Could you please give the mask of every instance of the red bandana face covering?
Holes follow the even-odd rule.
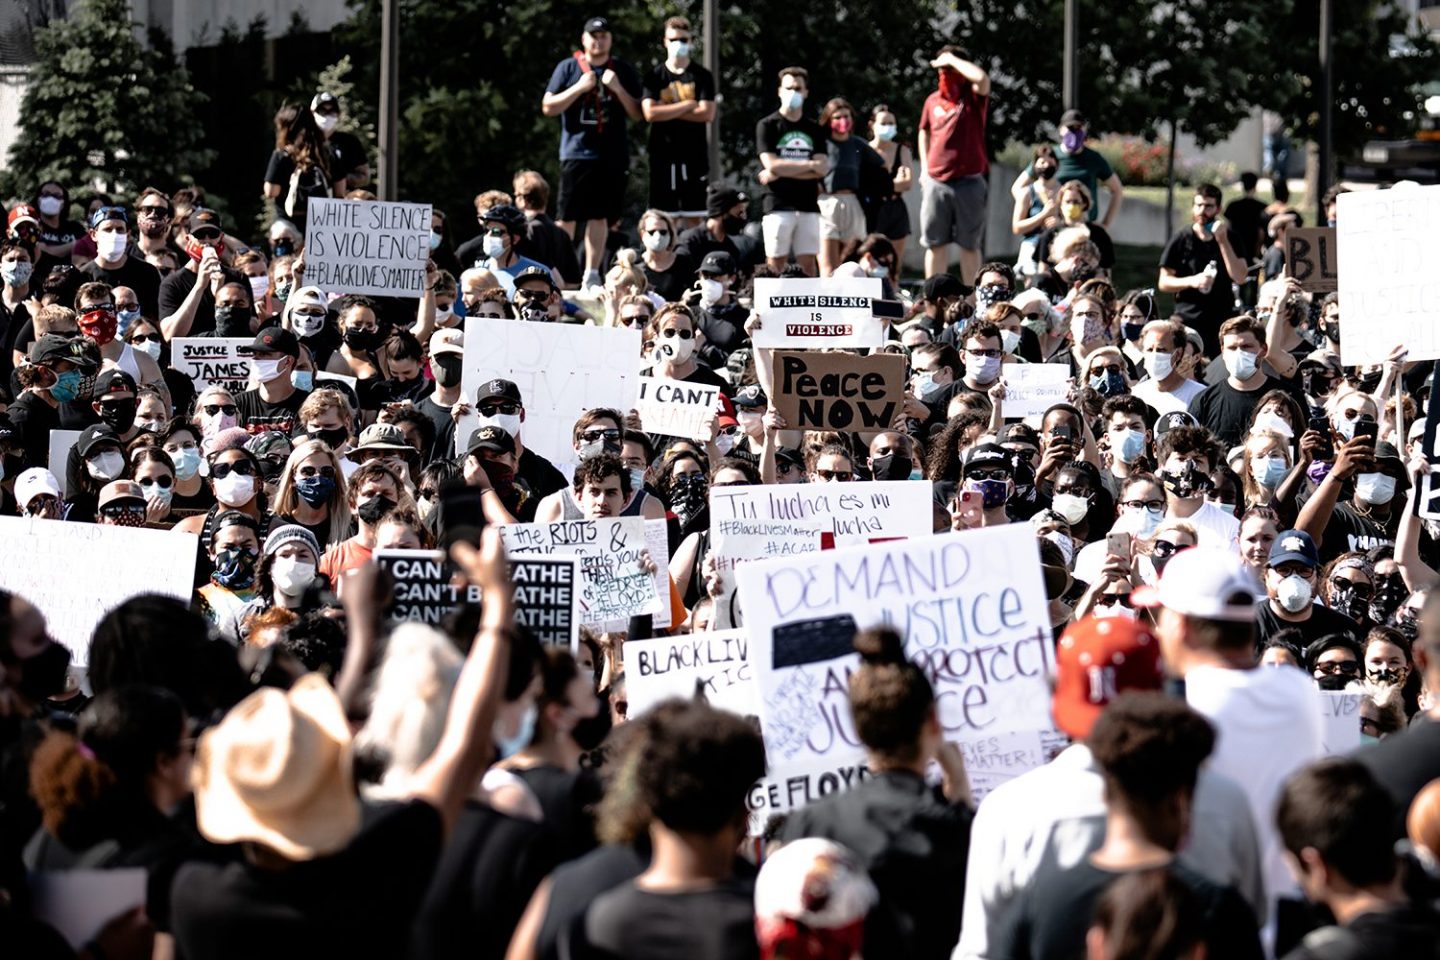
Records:
[[[114,340],[116,335],[118,324],[118,318],[113,309],[92,309],[83,313],[78,320],[78,324],[83,334],[95,340],[97,344],[102,346]]]
[[[961,98],[963,89],[963,79],[958,72],[948,68],[939,70],[939,90],[943,98],[952,103],[958,102]]]
[[[142,527],[145,522],[145,511],[124,510],[106,517],[112,525],[127,527]]]

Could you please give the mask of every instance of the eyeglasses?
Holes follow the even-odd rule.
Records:
[[[136,482],[143,488],[148,488],[153,486],[157,486],[162,489],[170,489],[174,482],[172,477],[163,475],[158,477],[141,479]]]
[[[683,330],[676,328],[670,328],[661,331],[661,336],[667,338],[673,338],[678,337],[685,340],[693,339],[695,333],[691,330]]]
[[[1161,499],[1142,500],[1136,499],[1132,500],[1122,501],[1122,506],[1128,509],[1136,510],[1143,509],[1155,510],[1162,509],[1165,505],[1165,501]]]
[[[1327,676],[1358,676],[1360,667],[1359,662],[1352,660],[1317,663],[1314,667],[1312,673]]]
[[[598,428],[596,429],[587,429],[580,434],[581,439],[586,442],[594,442],[602,440],[619,440],[621,437],[621,430],[613,428]]]
[[[296,476],[307,479],[319,476],[334,479],[336,475],[333,467],[327,466],[318,467],[308,465],[297,468],[296,472]]]
[[[228,415],[233,415],[237,412],[237,408],[235,404],[208,404],[201,407],[205,414],[209,416],[214,416],[222,412]]]
[[[994,358],[999,358],[1002,354],[1002,350],[995,348],[987,348],[983,349],[977,348],[967,348],[965,352],[969,356],[973,357]]]
[[[1152,545],[1152,556],[1162,559],[1166,559],[1174,555],[1180,548],[1177,544],[1164,540],[1156,540]]]
[[[225,479],[233,472],[240,475],[253,477],[255,473],[255,465],[246,459],[233,462],[212,464],[211,469],[211,475],[213,479]]]
[[[1347,590],[1353,593],[1357,598],[1368,599],[1373,596],[1373,589],[1371,585],[1338,577],[1331,577],[1330,584],[1332,590]]]
[[[168,207],[158,206],[143,206],[138,208],[139,215],[157,219],[170,219],[171,213]]]
[[[499,414],[514,415],[520,412],[521,405],[512,401],[502,402],[482,402],[477,404],[477,409],[480,415],[489,417]]]
[[[817,469],[816,474],[821,480],[828,481],[832,481],[849,482],[853,480],[853,473],[850,471],[834,471],[822,469]]]
[[[1112,363],[1110,364],[1092,367],[1089,375],[1094,376],[1103,373],[1113,373],[1118,374],[1122,373],[1122,369],[1119,364]]]

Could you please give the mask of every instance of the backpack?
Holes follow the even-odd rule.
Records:
[[[330,183],[323,170],[317,166],[309,166],[302,168],[296,164],[289,181],[289,185],[284,202],[284,211],[289,218],[303,220],[309,199],[327,197],[331,195]]]

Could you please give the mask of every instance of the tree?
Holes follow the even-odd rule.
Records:
[[[210,152],[201,148],[200,134],[193,120],[198,97],[167,39],[161,34],[151,35],[148,49],[137,42],[127,0],[80,0],[69,19],[56,19],[35,34],[37,56],[20,109],[20,135],[10,152],[7,189],[27,196],[39,183],[52,178],[73,187],[86,185],[127,196],[149,182],[171,182],[177,171],[198,170],[207,164]]]

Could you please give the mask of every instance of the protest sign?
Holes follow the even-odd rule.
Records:
[[[389,619],[396,622],[413,621],[437,626],[457,606],[465,602],[479,602],[479,590],[474,587],[458,587],[451,583],[454,571],[443,552],[436,550],[410,549],[384,549],[374,551],[373,558],[378,566],[389,574],[393,581],[393,604]]]
[[[560,646],[575,652],[579,643],[580,609],[580,560],[573,556],[516,555],[510,558],[509,564],[515,591],[516,622],[528,628],[543,645]]]
[[[507,550],[511,555],[534,554],[572,554],[580,557],[581,585],[579,599],[582,623],[600,623],[660,612],[663,606],[656,589],[656,577],[641,566],[647,543],[644,522],[636,517],[505,525],[499,528]],[[653,560],[661,568],[665,567],[662,560]]]
[[[525,418],[520,435],[525,445],[564,470],[578,462],[572,442],[572,427],[583,412],[596,407],[610,407],[625,413],[636,407],[641,340],[638,330],[467,317],[466,321],[462,386],[464,397],[472,405],[482,384],[496,378],[515,382],[524,401]],[[455,433],[457,454],[463,454],[470,433],[480,425],[474,409],[458,421]]]
[[[1327,754],[1343,754],[1358,749],[1361,743],[1360,710],[1362,694],[1342,691],[1317,690],[1318,706],[1322,720],[1322,743]]]
[[[432,212],[430,204],[316,198],[308,203],[305,241],[305,281],[329,293],[418,298],[425,294]]]
[[[1336,253],[1336,228],[1329,227],[1301,228],[1292,226],[1286,229],[1285,260],[1290,277],[1298,281],[1302,290],[1313,293],[1327,293],[1338,289],[1338,271]]]
[[[776,351],[773,360],[773,406],[788,422],[789,429],[849,431],[874,434],[888,429],[903,407],[906,359],[893,353],[862,356],[846,353],[824,353],[809,351]]]
[[[626,641],[623,650],[627,698],[631,717],[641,714],[660,701],[673,697],[688,699],[696,695],[698,689],[712,706],[746,716],[758,716],[759,709],[753,669],[748,653],[748,634],[744,631],[733,630],[696,633],[676,636]]]
[[[905,637],[907,653],[926,673],[935,689],[940,723],[946,739],[976,751],[978,741],[1004,734],[1051,729],[1047,674],[1052,666],[1050,618],[1034,535],[1028,528],[1003,526],[890,543],[874,544],[742,564],[736,570],[760,695],[760,711],[771,775],[783,779],[797,763],[855,764],[864,756],[849,710],[847,677],[859,660],[852,650],[856,630],[884,625]]]
[[[711,550],[723,586],[716,603],[717,624],[725,628],[742,623],[735,590],[734,570],[738,564],[758,559],[790,556],[876,541],[929,535],[933,527],[930,485],[912,481],[875,481],[844,484],[783,484],[714,488],[710,490]]]
[[[1440,324],[1434,323],[1433,306],[1440,298],[1440,250],[1431,242],[1435,223],[1440,223],[1440,185],[1414,188],[1346,192],[1338,197],[1336,259],[1344,305],[1341,326],[1341,359],[1346,366],[1382,363],[1399,344],[1407,346],[1409,362],[1440,358]]]
[[[977,804],[991,791],[1005,782],[1046,764],[1069,745],[1069,737],[1052,729],[1018,731],[980,737],[960,743],[973,798]]]
[[[188,533],[25,518],[0,517],[0,543],[9,562],[0,562],[0,587],[22,596],[45,614],[51,636],[68,647],[77,668],[88,664],[89,644],[94,628],[110,609],[140,593],[159,593],[189,601],[193,595],[198,538]],[[87,578],[83,589],[76,589],[75,573],[84,563],[104,562],[105,576]]]
[[[73,869],[39,870],[29,874],[28,881],[35,916],[55,929],[76,951],[93,942],[107,923],[146,903],[147,871],[139,867],[124,867],[112,869],[82,868]]]
[[[1069,364],[1033,363],[1012,363],[1003,365],[1002,373],[1006,394],[1000,406],[1006,419],[1040,416],[1055,404],[1068,402],[1070,374]]]
[[[699,383],[643,376],[638,378],[638,392],[637,409],[640,416],[642,429],[647,433],[704,441],[710,440],[712,422],[719,408],[720,387]]]
[[[51,429],[49,436],[48,468],[58,482],[62,499],[68,495],[67,484],[67,465],[69,453],[78,441],[80,430]]]
[[[883,342],[884,322],[873,316],[872,302],[882,298],[882,281],[876,278],[757,278],[753,288],[754,309],[761,317],[761,327],[753,333],[753,346],[776,348],[879,347]]]
[[[177,338],[171,342],[171,367],[189,378],[198,393],[211,386],[223,387],[234,396],[248,389],[251,372],[251,338],[230,338],[206,337],[202,338]]]

